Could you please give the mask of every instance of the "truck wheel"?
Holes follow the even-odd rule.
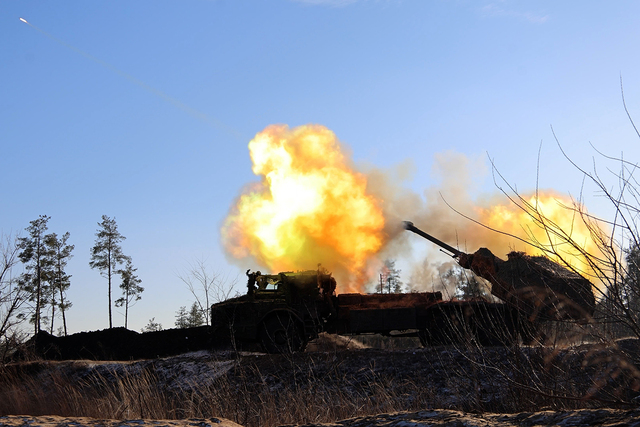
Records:
[[[293,316],[287,315],[281,315],[277,316],[271,316],[264,321],[260,330],[260,342],[264,350],[269,353],[290,353],[303,350],[306,343],[303,336],[301,324]]]

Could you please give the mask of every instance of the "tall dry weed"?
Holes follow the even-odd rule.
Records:
[[[352,417],[391,412],[440,408],[479,412],[505,412],[623,406],[632,403],[640,384],[640,374],[623,354],[607,347],[594,345],[572,348],[560,346],[533,347],[518,345],[498,347],[482,347],[470,340],[457,345],[393,352],[374,349],[282,355],[254,355],[221,360],[229,369],[216,376],[188,378],[187,370],[171,370],[171,365],[179,362],[176,358],[159,361],[147,361],[93,369],[81,363],[31,362],[0,367],[0,415],[19,414],[125,419],[174,419],[224,417],[246,426],[271,426],[289,424],[331,422]],[[206,357],[196,362],[200,368],[221,362]],[[625,342],[630,353],[639,347]]]
[[[247,426],[264,426],[332,421],[355,416],[422,408],[433,395],[424,388],[406,381],[397,384],[390,378],[382,378],[371,372],[367,383],[351,389],[337,383],[335,378],[328,381],[311,375],[282,387],[276,386],[266,381],[257,384],[254,379],[262,376],[256,366],[232,381],[225,375],[208,384],[188,384],[182,389],[169,392],[162,387],[152,369],[146,369],[136,373],[115,373],[92,375],[79,382],[50,363],[33,363],[3,369],[0,375],[0,414],[59,415],[69,417],[85,417],[115,419],[170,419],[224,417]]]

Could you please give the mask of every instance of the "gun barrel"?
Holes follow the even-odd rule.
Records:
[[[438,239],[415,227],[413,223],[409,221],[404,221],[403,224],[405,229],[411,231],[432,242],[444,249],[452,254],[451,256],[455,258],[459,257],[459,256],[464,253],[460,251],[445,243]]]

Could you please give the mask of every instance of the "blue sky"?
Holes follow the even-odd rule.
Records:
[[[130,315],[130,327],[140,329],[153,316],[166,327],[172,326],[176,309],[193,301],[177,275],[197,259],[206,259],[211,269],[243,281],[243,273],[227,261],[220,246],[219,228],[233,202],[245,184],[254,181],[247,147],[249,140],[267,125],[319,123],[328,127],[349,147],[356,162],[390,169],[410,159],[415,173],[404,185],[418,193],[439,183],[431,171],[434,155],[450,149],[473,158],[490,156],[509,180],[524,190],[535,187],[537,154],[542,140],[539,186],[573,194],[580,192],[581,178],[563,159],[552,137],[551,124],[571,158],[588,168],[595,153],[588,142],[606,153],[633,160],[640,157],[638,139],[625,115],[620,94],[621,74],[630,113],[640,120],[640,4],[633,1],[601,2],[589,1],[293,0],[83,1],[0,2],[0,173],[2,177],[0,227],[3,233],[18,233],[42,213],[51,216],[50,231],[69,232],[76,248],[67,272],[72,274],[70,329],[75,331],[107,327],[106,282],[88,266],[89,252],[101,214],[114,216],[126,240],[122,249],[132,257],[146,291]],[[478,185],[483,192],[495,192],[490,174]],[[21,16],[53,38],[19,21]],[[593,197],[591,209],[604,211]]]

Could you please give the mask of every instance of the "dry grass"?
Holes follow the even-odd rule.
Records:
[[[160,390],[154,386],[154,376],[148,372],[137,375],[131,375],[108,378],[97,376],[85,381],[79,382],[52,366],[45,382],[41,376],[30,376],[27,365],[27,372],[16,369],[5,369],[2,375],[0,397],[0,414],[54,415],[67,416],[83,416],[97,418],[120,418],[145,417],[154,418],[161,417],[170,406],[171,400]]]
[[[467,345],[399,351],[368,349],[275,356],[251,354],[218,360],[215,354],[195,363],[209,373],[214,363],[224,363],[234,367],[225,373],[207,378],[186,375],[185,370],[166,371],[178,364],[177,358],[163,360],[105,365],[105,369],[93,369],[87,364],[75,362],[75,369],[68,369],[72,362],[31,362],[0,367],[0,415],[19,414],[120,419],[176,419],[222,417],[246,426],[261,426],[329,422],[359,416],[434,408],[456,409],[471,412],[509,412],[606,407],[623,407],[635,397],[640,386],[640,372],[606,346],[592,346],[582,349],[522,346],[485,348]],[[637,353],[639,345],[636,340],[629,345],[629,354]]]
[[[168,391],[161,385],[152,370],[126,374],[93,375],[79,382],[48,362],[4,369],[0,374],[0,414],[57,415],[71,417],[89,417],[101,419],[173,419],[223,417],[247,426],[271,426],[292,423],[326,422],[355,416],[424,408],[434,396],[415,384],[409,383],[396,384],[381,378],[373,378],[369,384],[361,390],[345,390],[314,378],[309,378],[303,383],[293,384],[283,389],[277,389],[265,382],[255,383],[255,378],[262,376],[252,366],[250,375],[231,380],[225,375],[206,385],[186,385],[182,390]],[[34,375],[33,369],[40,371],[39,375]],[[43,373],[47,378],[43,382]]]

